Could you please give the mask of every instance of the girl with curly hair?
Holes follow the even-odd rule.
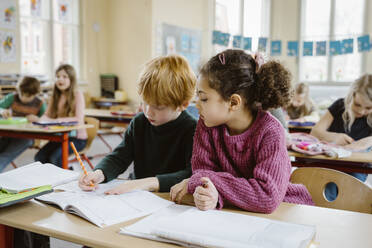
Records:
[[[284,106],[290,101],[291,91],[290,73],[279,63],[275,61],[270,61],[261,65],[260,56],[252,56],[240,50],[227,50],[213,57],[202,67],[198,83],[197,94],[198,98],[196,106],[199,110],[200,117],[194,137],[192,161],[192,177],[184,180],[171,188],[171,200],[179,202],[187,192],[193,194],[195,204],[200,210],[221,209],[226,203],[249,211],[267,213],[273,212],[283,201],[292,203],[314,205],[310,195],[305,186],[290,184],[291,165],[285,142],[285,132],[281,124],[266,110]]]

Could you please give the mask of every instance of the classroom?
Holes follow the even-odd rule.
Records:
[[[291,247],[372,247],[372,106],[372,15],[372,0],[33,0],[0,0],[0,248],[39,247],[63,248],[94,247]]]

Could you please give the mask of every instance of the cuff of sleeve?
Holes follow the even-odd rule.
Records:
[[[104,176],[104,181],[100,183],[106,183],[111,180],[108,180],[108,177],[105,172],[102,168],[94,168],[93,171],[100,170],[101,170]]]
[[[156,175],[157,180],[158,178],[159,184],[159,192],[169,192],[170,190],[171,185],[170,184],[167,179],[167,176],[160,175]]]
[[[219,193],[218,197],[218,201],[216,207],[217,210],[219,210],[223,208],[224,204],[224,202],[221,195]]]

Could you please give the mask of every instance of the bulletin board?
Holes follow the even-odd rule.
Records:
[[[183,56],[187,59],[195,73],[197,73],[200,66],[201,52],[202,36],[202,32],[199,30],[190,29],[168,24],[162,23],[158,31],[159,35],[157,36],[162,38],[157,40],[157,55],[179,54]]]

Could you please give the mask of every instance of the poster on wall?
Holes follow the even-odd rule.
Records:
[[[158,24],[159,28],[156,43],[156,49],[157,55],[179,54],[183,56],[187,59],[195,73],[198,71],[200,65],[201,45],[201,39],[202,35],[201,31],[192,29],[185,28],[173,25],[166,24]]]
[[[70,0],[58,0],[58,19],[59,21],[67,23],[67,22],[71,22],[72,17],[71,2]]]
[[[15,62],[16,60],[16,48],[15,33],[11,32],[6,32],[0,31],[0,62],[5,63]]]
[[[14,29],[16,28],[16,4],[15,0],[0,0],[0,26],[1,28]]]
[[[31,15],[35,17],[41,17],[41,0],[29,0],[30,2]]]

